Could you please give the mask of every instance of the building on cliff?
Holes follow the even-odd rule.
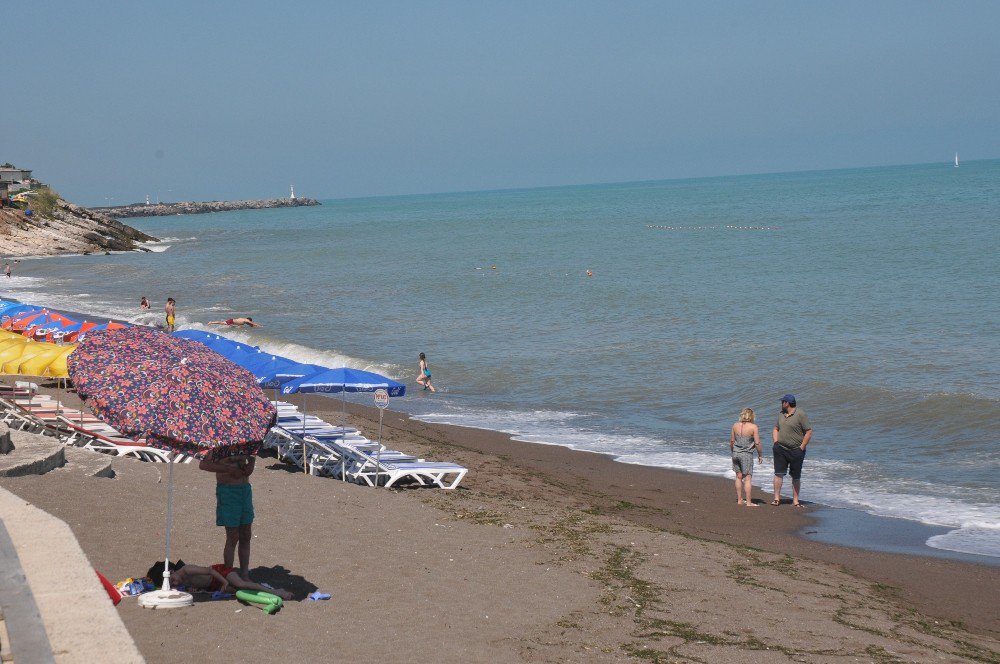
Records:
[[[21,169],[17,168],[4,166],[5,167],[0,167],[0,182],[4,182],[10,184],[20,183],[32,180],[32,170]]]
[[[11,192],[16,192],[35,188],[40,184],[33,179],[31,170],[17,168],[8,163],[0,167],[0,200],[3,200],[5,205],[9,203],[9,197]]]

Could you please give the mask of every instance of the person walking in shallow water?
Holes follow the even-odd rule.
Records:
[[[175,301],[172,297],[167,299],[167,302],[165,306],[166,322],[166,329],[167,333],[171,333],[174,331],[175,323]]]
[[[745,505],[749,507],[757,507],[752,498],[753,453],[756,448],[758,463],[762,463],[762,448],[760,440],[758,426],[754,423],[755,417],[754,411],[749,408],[745,408],[740,412],[739,421],[732,426],[730,444],[733,469],[736,474],[735,486],[738,505]]]
[[[803,507],[800,501],[801,473],[807,446],[812,438],[812,429],[804,411],[796,407],[796,397],[790,393],[781,398],[781,410],[772,433],[774,465],[774,493],[771,505],[779,505],[783,478],[787,471],[791,477],[793,488],[793,506]]]
[[[416,380],[418,383],[422,385],[424,390],[436,391],[431,382],[432,375],[427,362],[426,359],[425,353],[421,352],[419,355],[419,374]]]
[[[9,263],[6,263],[4,269],[4,273],[7,278],[11,278],[11,268]]]

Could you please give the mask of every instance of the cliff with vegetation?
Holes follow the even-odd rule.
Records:
[[[186,214],[199,214],[225,211],[310,206],[321,205],[317,200],[309,198],[282,198],[276,199],[225,201],[195,202],[161,203],[153,204],[138,204],[100,208],[95,208],[96,211],[118,218],[157,216],[168,216]]]
[[[138,243],[157,241],[157,239],[100,212],[75,205],[64,200],[52,188],[44,187],[32,191],[18,207],[0,209],[0,257],[103,253],[113,251],[147,250]]]

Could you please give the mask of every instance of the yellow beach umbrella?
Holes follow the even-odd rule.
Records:
[[[7,359],[2,365],[2,373],[10,375],[15,375],[19,374],[19,368],[21,363],[43,352],[42,350],[31,347],[26,347],[19,355]]]
[[[54,360],[48,365],[45,375],[57,378],[68,378],[67,358],[76,348],[76,344],[63,347],[65,351],[61,354],[56,356]]]
[[[26,349],[36,345],[32,343],[30,345],[26,340],[22,342],[15,341],[4,343],[2,348],[0,348],[0,363],[4,363],[12,359],[20,358],[24,354]]]
[[[0,340],[5,340],[11,338],[20,338],[24,339],[23,335],[4,329],[0,328]]]
[[[16,373],[27,376],[46,376],[49,365],[60,355],[66,352],[66,348],[54,345],[50,347],[41,349],[30,357],[25,359],[23,355],[16,369]],[[13,364],[16,362],[12,360],[9,364]],[[42,346],[42,344],[37,344],[37,346]]]

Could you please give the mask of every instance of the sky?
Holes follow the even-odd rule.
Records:
[[[1000,157],[1000,2],[954,1],[612,1],[382,2],[179,0],[150,3],[38,0],[0,35],[6,83],[0,105],[0,160],[28,169],[74,202],[91,206],[145,201],[216,200],[287,196],[290,183],[301,197],[335,198],[649,180],[948,161],[958,150],[965,161]]]

